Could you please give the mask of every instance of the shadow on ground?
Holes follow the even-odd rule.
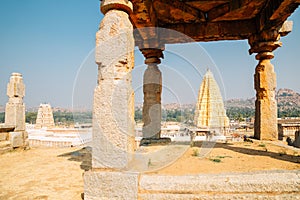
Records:
[[[299,155],[289,155],[286,153],[287,149],[283,147],[277,147],[281,149],[276,153],[277,152],[271,152],[267,150],[267,146],[265,147],[260,147],[262,148],[261,150],[257,149],[253,149],[258,147],[259,146],[254,146],[254,148],[249,146],[248,148],[246,147],[237,147],[233,145],[235,144],[225,143],[218,143],[212,142],[210,143],[215,143],[213,147],[214,148],[220,148],[229,150],[244,154],[256,156],[267,156],[276,159],[290,162],[295,163],[300,163],[300,158],[299,151],[297,154]],[[195,142],[193,146],[205,148],[207,145],[203,145],[203,142]],[[245,145],[252,145],[252,142],[251,144],[247,144],[247,142],[245,142]],[[259,145],[257,144],[253,143],[253,145]],[[210,142],[205,142],[208,143]]]
[[[73,161],[81,162],[80,168],[86,171],[90,170],[92,165],[91,162],[92,162],[91,159],[92,148],[88,146],[87,147],[83,147],[82,149],[66,153],[57,156],[60,157],[69,157],[68,160]]]

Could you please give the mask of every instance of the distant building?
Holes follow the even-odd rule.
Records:
[[[204,77],[199,90],[198,99],[195,112],[194,123],[197,128],[203,129],[208,128],[212,132],[220,133],[221,134],[225,134],[229,127],[229,119],[226,115],[226,110],[225,110],[223,101],[217,82],[216,82],[212,73],[209,69]]]
[[[295,135],[297,131],[300,131],[300,118],[285,118],[283,119],[278,119],[278,139],[280,140],[284,140],[288,137],[295,139]]]
[[[53,115],[52,109],[50,104],[40,104],[40,107],[39,107],[37,116],[35,128],[37,129],[46,128],[50,129],[55,127]]]

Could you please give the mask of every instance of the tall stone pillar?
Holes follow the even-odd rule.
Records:
[[[133,29],[128,13],[132,11],[132,7],[131,2],[123,0],[104,0],[101,5],[101,10],[105,15],[100,25],[99,30],[96,35],[96,62],[98,65],[98,84],[94,92],[93,115],[93,151],[92,162],[93,168],[110,168],[121,169],[126,168],[127,164],[130,160],[130,156],[134,149],[134,107],[133,98],[134,94],[131,84],[131,72],[134,66],[134,46]]]
[[[23,78],[21,74],[19,73],[12,73],[11,78],[10,76],[10,81],[7,85],[7,95],[9,98],[7,105],[6,103],[5,116],[5,124],[9,126],[13,126],[15,127],[15,131],[24,131],[25,129],[25,106],[23,102],[23,99],[25,95],[25,86],[23,82]]]
[[[144,95],[143,110],[143,138],[148,138],[159,139],[161,132],[161,104],[162,82],[162,75],[157,65],[161,63],[160,59],[163,55],[162,50],[158,49],[143,49],[142,52],[145,57],[145,64],[148,65],[143,78],[143,91]]]
[[[131,72],[134,66],[134,48],[133,27],[129,19],[129,15],[132,11],[132,2],[125,0],[102,0],[101,5],[101,10],[104,16],[96,36],[96,62],[98,66],[98,84],[94,91],[93,114],[93,133],[92,156],[92,170],[84,173],[84,199],[137,199],[137,175],[121,171],[126,169],[133,156],[135,144],[134,131],[134,93],[131,84]]]
[[[159,144],[165,144],[171,142],[170,138],[161,138],[161,116],[162,118],[161,109],[161,105],[162,83],[162,74],[157,65],[161,63],[160,58],[163,58],[163,49],[155,48],[142,48],[141,51],[145,58],[145,64],[148,65],[143,78],[143,91],[144,95],[143,110],[143,138],[140,143],[140,145]]]
[[[7,105],[6,103],[5,116],[5,125],[15,127],[13,132],[9,132],[9,136],[10,144],[12,148],[20,147],[24,147],[28,146],[28,135],[26,131],[24,130],[26,129],[25,124],[25,104],[23,103],[23,99],[25,95],[25,86],[23,82],[23,78],[21,74],[19,73],[12,73],[10,80],[7,86],[7,94],[9,98]]]
[[[255,70],[254,81],[254,85],[256,92],[256,97],[255,106],[256,110],[255,114],[255,118],[254,137],[260,140],[277,140],[278,136],[277,123],[277,104],[275,94],[276,96],[276,75],[274,71],[274,67],[270,61],[274,56],[273,51],[277,48],[281,46],[281,42],[279,42],[280,36],[279,32],[276,30],[271,31],[265,31],[260,34],[252,36],[249,40],[249,44],[251,45],[250,53],[257,53],[256,58],[259,62]]]

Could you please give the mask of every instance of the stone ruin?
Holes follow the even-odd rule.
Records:
[[[255,57],[258,61],[255,71],[254,80],[254,85],[256,92],[255,138],[262,140],[277,140],[277,106],[275,97],[276,77],[271,60],[274,56],[273,51],[282,45],[279,38],[286,35],[292,30],[292,22],[286,22],[286,20],[300,4],[300,0],[283,0],[279,1],[259,0],[192,1],[134,0],[101,0],[101,11],[104,15],[96,36],[96,62],[98,66],[98,84],[94,92],[93,123],[92,169],[84,173],[84,193],[85,199],[193,199],[210,198],[203,193],[208,192],[216,192],[221,199],[236,194],[240,197],[246,196],[250,199],[267,197],[271,191],[282,191],[276,196],[284,198],[290,197],[289,191],[285,189],[286,180],[278,178],[279,174],[268,174],[267,177],[273,177],[277,184],[262,183],[260,179],[252,180],[253,175],[247,174],[240,177],[228,177],[219,174],[217,178],[196,176],[162,176],[142,174],[127,171],[128,166],[132,159],[135,150],[134,139],[134,94],[131,84],[131,72],[134,67],[134,46],[138,47],[144,56],[147,67],[144,76],[144,83],[152,85],[144,85],[143,132],[144,137],[160,139],[161,96],[161,73],[158,67],[166,44],[206,41],[229,40],[248,40],[250,47],[249,54],[257,53]],[[176,31],[188,36],[190,40],[177,36]],[[243,180],[227,185],[225,180]],[[252,183],[256,186],[254,191],[248,188]],[[151,130],[147,127],[151,122]]]
[[[28,135],[25,129],[25,104],[23,103],[23,99],[25,95],[25,87],[21,73],[12,73],[10,80],[7,86],[7,95],[9,99],[5,109],[5,125],[0,127],[1,131],[2,139],[5,140],[9,140],[11,148],[20,147],[24,147],[28,146]]]
[[[50,129],[55,127],[53,115],[52,109],[50,104],[40,104],[38,111],[35,127],[37,129],[45,128]]]
[[[226,115],[226,109],[225,111],[223,100],[220,91],[219,87],[211,71],[209,69],[204,76],[203,80],[199,89],[198,100],[196,105],[194,123],[197,128],[207,128],[211,131],[213,131],[219,134],[224,135],[227,131],[229,127],[229,119]]]

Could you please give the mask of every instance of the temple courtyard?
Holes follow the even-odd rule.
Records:
[[[217,143],[213,145],[199,142],[193,147],[186,143],[173,143],[166,146],[156,146],[140,147],[146,156],[155,152],[160,152],[148,161],[147,169],[143,171],[144,174],[160,176],[166,176],[207,174],[212,175],[231,173],[239,173],[250,172],[266,174],[270,172],[280,171],[282,176],[289,180],[292,178],[290,173],[294,170],[300,170],[300,149],[295,148],[288,146],[284,143],[278,141],[272,142],[253,140],[250,142]],[[31,148],[27,150],[13,150],[0,155],[1,180],[0,181],[0,199],[69,199],[71,200],[82,199],[84,190],[83,185],[83,172],[91,168],[91,147],[74,147],[72,148]],[[173,156],[176,149],[179,156],[174,160],[169,156]],[[299,187],[299,173],[295,183],[294,187]],[[159,166],[162,160],[168,160],[173,162],[163,163],[163,167]],[[296,192],[293,196],[297,199],[300,194]],[[264,182],[269,181],[264,176]],[[159,148],[165,148],[164,152]],[[290,185],[286,185],[287,189]]]

